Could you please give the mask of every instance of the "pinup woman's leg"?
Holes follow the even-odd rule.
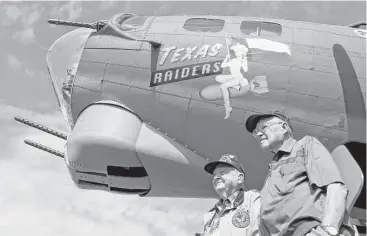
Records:
[[[231,75],[219,75],[215,77],[215,80],[220,83],[224,83],[227,82],[233,78],[233,76]]]
[[[229,88],[234,87],[239,85],[241,79],[232,79],[224,83],[220,86],[222,91],[223,96],[224,104],[226,115],[224,119],[227,119],[230,115],[232,111],[232,108],[230,104],[229,93]]]
[[[243,87],[247,86],[249,83],[247,79],[245,78],[244,78],[240,80],[240,86]]]

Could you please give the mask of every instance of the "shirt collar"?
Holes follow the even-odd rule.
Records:
[[[244,191],[243,189],[239,189],[228,198],[224,200],[223,199],[219,200],[219,202],[214,206],[219,210],[220,210],[224,208],[229,209],[236,208],[243,203],[244,195]]]
[[[278,160],[279,159],[281,155],[279,154],[285,153],[289,153],[287,154],[291,153],[292,150],[294,146],[297,142],[295,139],[291,138],[290,138],[286,140],[285,140],[282,145],[279,149],[277,153],[275,155],[273,159],[276,160]]]

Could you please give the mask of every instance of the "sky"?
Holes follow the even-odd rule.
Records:
[[[213,206],[215,200],[144,198],[134,196],[127,196],[98,191],[87,191],[78,189],[73,183],[63,160],[54,156],[32,148],[23,143],[23,139],[30,139],[62,151],[64,143],[56,138],[15,122],[13,116],[21,116],[65,132],[67,128],[54,96],[46,65],[46,50],[55,40],[74,28],[48,25],[47,20],[51,18],[89,22],[106,19],[117,13],[128,12],[143,15],[205,14],[218,15],[235,15],[269,17],[328,24],[345,25],[360,21],[366,21],[366,2],[335,2],[281,2],[277,1],[265,2],[246,1],[228,2],[144,2],[132,1],[82,2],[78,1],[62,2],[6,2],[0,1],[0,65],[1,70],[0,105],[0,235],[18,235],[37,236],[110,235],[114,234],[147,236],[156,235],[163,236],[167,235],[188,236],[201,231],[203,214]]]

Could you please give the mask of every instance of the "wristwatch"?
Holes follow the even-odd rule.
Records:
[[[336,236],[338,233],[338,229],[334,227],[330,226],[327,226],[321,225],[321,228],[330,235],[332,236]]]

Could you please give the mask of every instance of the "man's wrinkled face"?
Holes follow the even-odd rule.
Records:
[[[242,174],[234,168],[229,166],[220,164],[216,168],[213,173],[214,175],[212,183],[215,191],[220,195],[224,192],[229,192],[232,190],[237,188],[240,182],[240,177],[238,177]]]
[[[268,151],[272,150],[276,145],[278,145],[283,142],[284,138],[285,131],[283,124],[286,123],[279,118],[277,117],[271,117],[269,118],[261,119],[257,124],[255,130],[253,131],[253,135],[259,143],[261,148]]]

